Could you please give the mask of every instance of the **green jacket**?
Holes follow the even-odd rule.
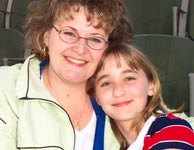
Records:
[[[18,64],[13,66],[5,67],[0,67],[0,150],[40,150],[73,150],[75,142],[75,135],[73,127],[70,121],[67,113],[58,105],[56,101],[51,95],[48,91],[43,85],[40,79],[40,68],[39,66],[40,62],[34,56],[30,56],[23,64]],[[111,130],[109,122],[106,117],[105,127],[104,144],[104,150],[118,150],[119,146]]]

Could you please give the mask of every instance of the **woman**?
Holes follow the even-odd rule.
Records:
[[[1,76],[0,93],[0,149],[4,150],[29,149],[44,149],[55,150],[59,149],[68,150],[86,150],[117,149],[118,145],[109,127],[109,123],[105,121],[105,116],[92,97],[89,97],[85,90],[86,82],[93,74],[99,61],[109,42],[120,39],[125,40],[130,39],[131,33],[131,29],[124,17],[124,6],[120,0],[47,0],[32,1],[28,8],[29,14],[24,22],[25,36],[25,48],[32,50],[32,55],[24,63],[9,67],[1,67],[0,72]],[[118,36],[119,32],[123,32],[122,36]]]
[[[144,150],[181,149],[194,150],[194,132],[190,124],[186,121],[170,113],[164,104],[161,93],[161,85],[157,73],[149,60],[139,51],[130,45],[122,43],[113,44],[105,51],[94,75],[88,83],[88,92],[95,93],[96,100],[105,112],[110,117],[112,128],[120,144],[120,150]]]

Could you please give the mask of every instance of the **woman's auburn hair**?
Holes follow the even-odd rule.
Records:
[[[36,55],[38,59],[43,60],[47,58],[42,54],[41,50],[45,48],[44,39],[44,34],[51,29],[53,25],[56,21],[60,21],[69,20],[73,19],[73,13],[79,12],[80,7],[83,7],[85,9],[87,20],[90,24],[96,28],[103,28],[107,34],[111,34],[109,40],[110,41],[121,39],[126,40],[132,38],[132,29],[126,16],[125,15],[125,9],[122,0],[65,0],[33,0],[29,5],[27,9],[28,10],[28,14],[23,23],[23,27],[25,35],[25,39],[24,42],[25,48],[30,50]],[[96,19],[98,23],[95,25]]]

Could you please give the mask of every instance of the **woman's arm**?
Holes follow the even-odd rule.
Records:
[[[5,95],[1,90],[0,92],[0,149],[3,150],[19,150],[17,149],[16,140],[17,142],[16,138],[17,120],[17,116],[15,114],[13,109],[12,108],[10,103]]]

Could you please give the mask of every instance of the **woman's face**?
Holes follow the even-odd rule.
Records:
[[[79,12],[73,15],[74,19],[66,21],[60,22],[59,21],[54,24],[57,30],[68,29],[68,30],[76,32],[81,37],[85,37],[81,38],[76,42],[72,44],[66,43],[60,39],[59,34],[53,27],[50,31],[49,31],[45,33],[44,40],[44,41],[47,47],[48,45],[49,51],[49,55],[50,59],[49,68],[50,77],[56,78],[57,77],[62,80],[65,81],[72,83],[85,83],[88,78],[93,74],[95,70],[100,58],[106,47],[100,50],[94,50],[87,46],[85,38],[89,37],[93,36],[102,38],[106,40],[107,41],[108,40],[108,36],[102,28],[98,29],[96,29],[86,21],[86,18],[85,13],[83,8],[81,8]]]
[[[126,63],[123,57],[120,54],[120,59],[121,67],[117,66],[116,60],[113,56],[109,56],[106,60],[105,67],[98,72],[95,82],[96,91],[96,95],[98,103],[100,104],[105,112],[119,123],[125,121],[129,122],[133,119],[137,117],[144,109],[146,105],[147,101],[147,97],[153,95],[153,85],[148,81],[147,77],[143,71],[144,70],[132,70]]]

